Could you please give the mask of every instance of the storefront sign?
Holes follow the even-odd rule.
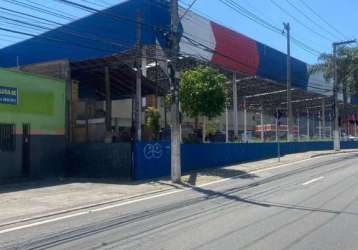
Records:
[[[0,104],[4,104],[17,105],[18,103],[18,89],[14,87],[10,87],[0,86]]]

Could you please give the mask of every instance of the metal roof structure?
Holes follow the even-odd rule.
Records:
[[[108,67],[110,75],[111,89],[111,99],[115,100],[131,98],[135,95],[136,71],[126,64],[117,62],[113,64],[114,57],[105,57],[107,58],[102,58],[71,63],[71,78],[80,82],[79,87],[79,97],[85,99],[90,98],[100,100],[105,100],[105,84],[103,84],[105,80],[105,67]],[[156,86],[154,82],[142,76],[142,90],[143,96],[153,95],[157,93],[163,95],[163,90],[160,86]]]
[[[103,68],[108,65],[113,71],[112,80],[116,89],[114,98],[127,98],[131,96],[135,85],[136,48],[136,17],[140,9],[142,13],[142,44],[145,49],[141,57],[147,59],[147,77],[143,78],[143,95],[157,93],[163,95],[169,90],[168,79],[165,68],[167,61],[164,51],[167,47],[166,33],[170,25],[169,7],[167,1],[161,0],[150,1],[138,0],[129,0],[104,10],[94,13],[81,19],[47,32],[35,37],[0,50],[0,66],[15,66],[17,55],[21,64],[28,64],[61,60],[68,60],[73,78],[77,78],[84,84],[81,92],[84,97],[100,97],[103,90],[101,84],[97,83],[104,79],[103,74]],[[238,72],[240,77],[238,81],[238,97],[242,99],[248,96],[247,101],[251,109],[257,109],[262,106],[266,110],[285,107],[286,94],[286,55],[265,45],[227,28],[190,11],[182,21],[181,58],[178,65],[181,70],[187,69],[199,64],[206,64],[215,65],[231,79],[232,70]],[[308,88],[315,84],[308,75],[307,64],[292,57],[293,95],[293,109],[300,109],[319,106],[324,98],[328,106],[332,104],[331,97]],[[94,95],[87,87],[97,87],[98,93]],[[201,29],[196,28],[200,24]]]

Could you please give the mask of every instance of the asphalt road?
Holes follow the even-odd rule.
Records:
[[[342,155],[318,158],[292,165],[260,172],[253,175],[244,176],[196,188],[173,192],[139,200],[130,201],[120,204],[114,204],[109,207],[94,208],[90,211],[79,211],[74,213],[0,228],[0,249],[7,249],[213,249],[343,249],[358,249],[358,154],[346,154]]]

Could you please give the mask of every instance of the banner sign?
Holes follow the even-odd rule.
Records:
[[[4,104],[17,105],[18,103],[18,89],[14,87],[10,87],[0,86],[0,104]]]

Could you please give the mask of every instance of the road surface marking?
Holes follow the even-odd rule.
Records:
[[[55,218],[38,222],[33,223],[17,227],[7,229],[3,230],[0,231],[0,234],[8,233],[9,232],[16,231],[22,229],[24,229],[36,226],[45,224],[62,220],[66,219],[83,215],[90,213],[88,211],[86,212],[81,212],[65,216]]]
[[[301,185],[305,186],[321,180],[325,178],[322,176],[321,177],[315,178],[306,182]]]
[[[98,212],[127,205],[143,201],[153,199],[178,193],[190,190],[192,190],[197,187],[202,187],[216,184],[224,182],[252,174],[255,174],[285,167],[299,164],[305,162],[317,159],[318,158],[310,158],[294,162],[268,168],[256,170],[254,171],[219,180],[204,184],[193,187],[185,188],[168,192],[166,192],[156,195],[142,198],[117,204],[111,205],[96,209],[89,210],[68,215],[55,218],[32,223],[26,225],[0,230],[0,234],[2,234],[32,227],[59,221],[88,214],[95,212]],[[320,157],[320,158],[332,156],[330,155]]]

